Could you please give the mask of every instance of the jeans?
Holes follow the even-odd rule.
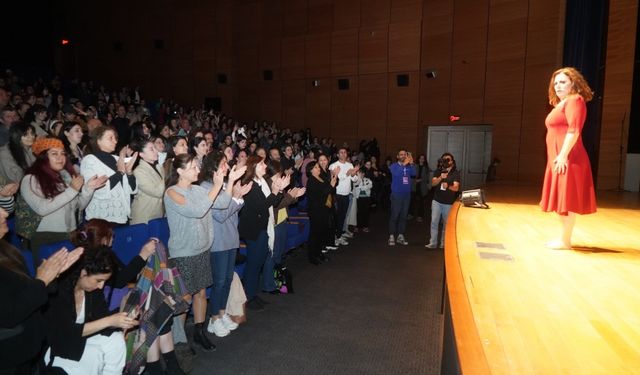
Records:
[[[281,264],[283,255],[286,253],[287,233],[287,222],[285,221],[275,226],[274,231],[275,236],[273,253],[269,252],[266,257],[262,272],[263,288],[264,291],[272,291],[276,289],[273,270],[276,264]]]
[[[261,231],[257,238],[253,240],[245,240],[247,253],[244,277],[244,285],[247,298],[249,300],[253,299],[258,293],[260,275],[260,271],[264,264],[269,251],[268,244],[268,237],[266,229]]]
[[[406,226],[406,222],[409,208],[411,200],[411,196],[409,193],[405,194],[399,194],[393,193],[390,195],[391,211],[389,222],[389,235],[404,235]]]
[[[438,230],[440,220],[442,217],[443,226],[442,235],[439,242],[440,246],[438,247],[443,247],[444,242],[446,225],[448,216],[451,209],[452,205],[448,204],[444,204],[434,200],[432,201],[431,212],[430,243],[431,246],[435,247],[438,243]]]
[[[336,200],[335,205],[336,203],[336,228],[335,226],[336,233],[336,237],[340,237],[344,232],[344,226],[346,219],[347,214],[350,201],[350,195],[342,195],[336,194],[335,196]]]
[[[233,249],[229,250],[211,252],[211,266],[213,278],[213,284],[211,292],[210,301],[208,305],[208,311],[211,316],[218,315],[219,311],[226,308],[230,287],[232,281],[235,264],[235,260],[237,249]]]

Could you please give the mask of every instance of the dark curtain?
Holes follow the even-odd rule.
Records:
[[[567,0],[566,7],[565,32],[563,58],[563,65],[576,67],[583,75],[594,92],[594,99],[587,104],[587,118],[582,132],[583,142],[590,159],[594,181],[597,177],[597,172],[602,111],[602,95],[604,88],[607,30],[609,1],[595,0]]]
[[[634,68],[632,96],[630,120],[629,124],[628,145],[627,153],[640,153],[640,28],[637,27],[636,32],[636,39]],[[638,22],[640,22],[640,10],[639,8],[638,17]]]

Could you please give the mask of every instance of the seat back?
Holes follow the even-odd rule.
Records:
[[[114,228],[114,238],[112,246],[113,251],[124,264],[128,264],[135,256],[139,254],[140,250],[150,237],[147,228],[147,224],[136,224],[132,225],[119,227]]]
[[[162,241],[166,248],[168,246],[168,242],[170,234],[167,218],[161,218],[150,220],[147,225],[149,237],[153,237],[157,238]]]

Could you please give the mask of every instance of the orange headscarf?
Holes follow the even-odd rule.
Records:
[[[64,149],[64,146],[61,140],[54,138],[49,137],[47,138],[39,138],[35,141],[31,147],[33,153],[37,156],[46,151],[52,148],[57,148]]]

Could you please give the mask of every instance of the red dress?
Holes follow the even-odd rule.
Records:
[[[545,121],[547,129],[546,141],[547,155],[547,162],[540,206],[546,212],[554,211],[562,215],[572,212],[579,214],[589,214],[596,211],[596,202],[591,169],[589,159],[582,142],[581,133],[586,116],[586,106],[583,98],[578,95],[574,95],[557,105],[548,115]],[[568,155],[566,173],[558,174],[553,171],[553,162],[561,150],[566,136],[567,132],[576,132],[580,135]]]

